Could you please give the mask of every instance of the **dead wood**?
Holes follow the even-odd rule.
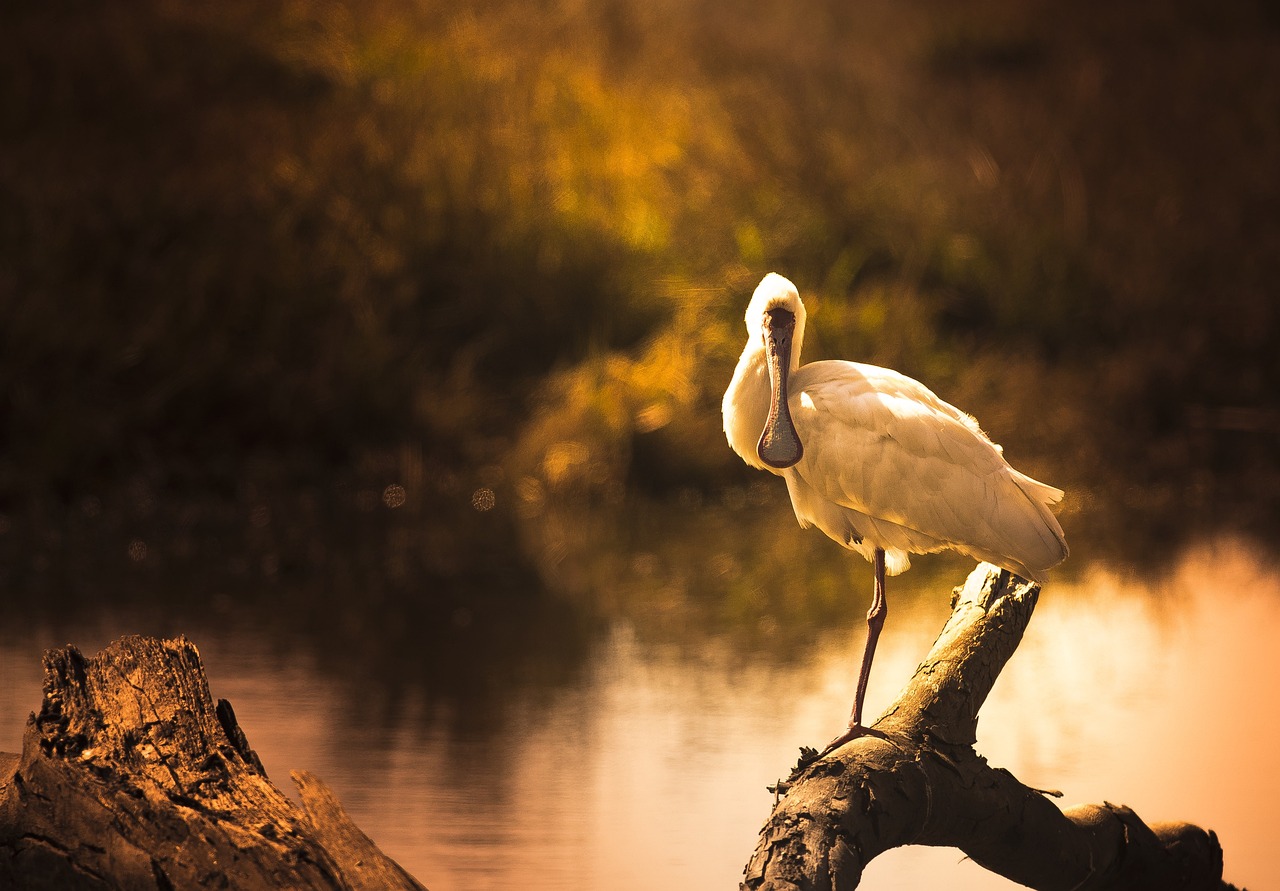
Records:
[[[21,755],[0,755],[0,887],[20,889],[360,889],[426,889],[380,851],[348,818],[331,792],[311,774],[296,774],[305,813],[270,782],[225,699],[214,705],[196,647],[184,638],[166,641],[133,635],[117,641],[89,660],[71,646],[46,652],[43,707],[28,722]]]
[[[1144,823],[1130,808],[1105,802],[1060,810],[1043,792],[1023,785],[1009,771],[991,766],[974,749],[978,712],[1001,670],[1018,645],[1036,604],[1039,588],[984,563],[955,592],[952,614],[936,643],[896,702],[866,735],[817,760],[809,749],[787,783],[778,785],[779,798],[746,868],[742,888],[799,891],[857,888],[866,865],[883,851],[907,844],[957,846],[982,866],[1033,889],[1072,891],[1222,891],[1222,850],[1214,833],[1186,823]]]

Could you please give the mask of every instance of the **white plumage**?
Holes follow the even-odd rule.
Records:
[[[877,549],[882,550],[883,572],[892,575],[908,569],[910,554],[953,549],[1042,583],[1046,570],[1062,561],[1068,554],[1064,533],[1049,508],[1063,498],[1063,492],[1014,470],[972,417],[940,399],[923,384],[889,369],[847,361],[824,361],[799,365],[806,319],[804,307],[792,282],[772,272],[758,285],[745,315],[749,337],[723,401],[724,430],[732,448],[748,464],[784,477],[799,524],[816,526],[834,540],[875,562]],[[852,730],[860,733],[861,696],[879,628],[872,622]],[[876,596],[883,601],[881,574]]]

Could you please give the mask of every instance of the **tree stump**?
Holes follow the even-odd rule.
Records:
[[[911,844],[957,847],[986,868],[1029,887],[1046,891],[1122,889],[1133,891],[1222,891],[1222,850],[1214,833],[1186,823],[1144,823],[1129,808],[1105,802],[1060,810],[1042,791],[1023,786],[1009,771],[991,766],[974,749],[978,712],[1003,667],[1017,647],[1034,608],[1040,588],[983,563],[954,594],[952,614],[934,646],[896,702],[867,734],[820,758],[807,749],[789,780],[775,788],[779,798],[745,870],[741,888],[798,891],[857,888],[867,862],[890,848]]]
[[[352,823],[327,787],[310,773],[293,773],[304,806],[300,809],[271,783],[226,700],[212,701],[198,652],[190,641],[131,636],[118,640],[90,660],[72,646],[46,652],[43,707],[28,722],[21,755],[0,754],[0,887],[24,889],[344,889],[426,889],[380,850]]]

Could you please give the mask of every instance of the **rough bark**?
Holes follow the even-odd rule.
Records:
[[[0,887],[27,889],[361,889],[425,889],[357,830],[326,786],[310,774],[296,774],[305,813],[271,783],[226,700],[212,701],[198,651],[187,639],[165,640],[135,636],[120,639],[90,660],[72,646],[46,652],[42,710],[28,721],[21,755],[0,754]]]
[[[1018,645],[1035,605],[1040,588],[984,563],[955,592],[952,614],[936,643],[899,698],[868,734],[819,759],[808,749],[788,782],[778,785],[779,798],[744,872],[743,889],[850,889],[858,887],[865,866],[882,851],[908,844],[956,846],[986,868],[1034,889],[1049,891],[1124,889],[1128,891],[1222,891],[1222,851],[1214,833],[1186,823],[1144,823],[1129,808],[1105,802],[1060,810],[1043,792],[1023,785],[1009,771],[991,766],[974,749],[978,713],[995,680]]]

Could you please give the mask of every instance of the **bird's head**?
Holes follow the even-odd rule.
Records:
[[[795,285],[785,277],[771,272],[765,276],[755,290],[746,313],[745,320],[749,335],[769,352],[771,331],[776,332],[774,336],[781,336],[787,328],[788,371],[795,371],[799,366],[799,359],[805,326],[806,312]]]
[[[755,291],[746,315],[747,326],[752,337],[758,337],[765,353],[771,383],[771,405],[764,429],[757,445],[757,452],[761,460],[772,468],[783,469],[797,464],[803,455],[803,447],[790,415],[788,400],[788,382],[790,375],[798,369],[805,322],[805,310],[793,282],[775,273],[768,273]]]

